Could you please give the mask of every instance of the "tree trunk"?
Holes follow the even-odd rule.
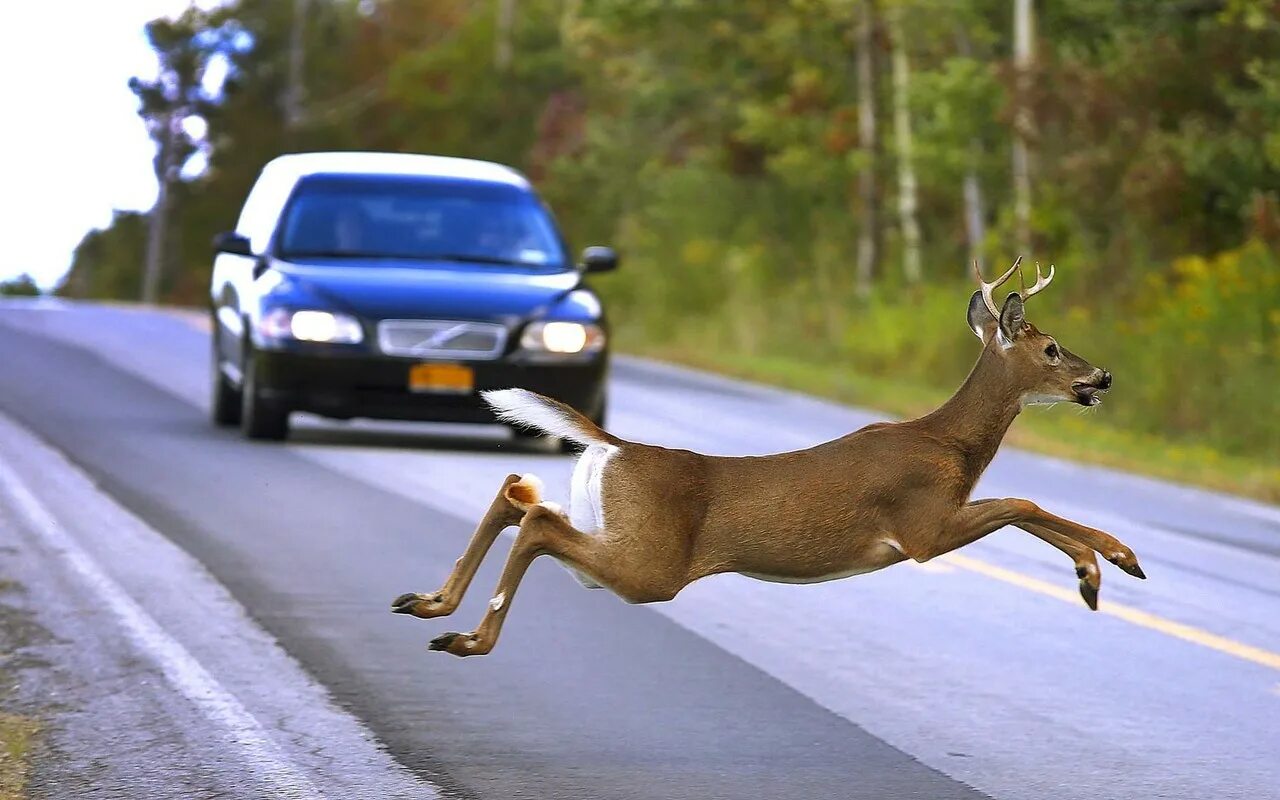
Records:
[[[978,175],[978,168],[982,158],[984,148],[980,138],[975,136],[970,140],[966,171],[963,183],[964,216],[970,263],[980,261],[986,234],[985,222],[986,218],[981,184]],[[963,25],[957,27],[957,49],[963,58],[973,58],[973,50],[971,41]],[[971,267],[967,264],[962,267],[965,278],[972,278]]]
[[[148,217],[148,224],[145,267],[142,290],[142,301],[147,304],[156,304],[165,260],[171,192],[170,185],[174,178],[173,153],[176,146],[174,129],[177,117],[170,111],[164,119],[163,137],[157,157],[158,166],[157,170],[158,192],[156,201]]]
[[[899,214],[903,240],[903,269],[905,280],[913,285],[922,279],[921,255],[921,237],[917,216],[918,199],[912,152],[912,135],[909,102],[910,92],[909,63],[901,21],[901,7],[896,5],[889,10],[889,22],[891,37],[895,133],[897,149],[899,196]]]
[[[970,262],[980,260],[986,233],[982,192],[976,168],[982,149],[980,141],[976,138],[971,141],[970,148],[969,165],[964,178],[963,189],[965,225],[969,249]],[[966,277],[972,277],[971,266],[965,265],[963,273]]]
[[[1034,123],[1030,106],[1030,90],[1031,70],[1034,59],[1034,10],[1032,0],[1014,0],[1015,6],[1014,30],[1015,38],[1014,64],[1016,72],[1016,107],[1012,167],[1014,185],[1017,244],[1021,255],[1031,255],[1032,249],[1031,213],[1032,209],[1031,190],[1031,156],[1029,143]]]
[[[874,37],[875,21],[875,0],[863,0],[860,6],[860,16],[857,34],[857,70],[859,125],[859,139],[865,158],[859,177],[859,202],[862,219],[859,234],[856,289],[859,296],[865,297],[870,294],[875,276],[879,270],[879,231],[878,196],[876,176],[878,164],[878,145],[876,131]]]
[[[299,127],[303,123],[304,117],[303,105],[305,98],[305,26],[309,0],[294,0],[289,45],[287,83],[284,105],[285,126],[290,129]]]
[[[514,57],[514,50],[512,38],[515,13],[515,0],[497,0],[497,15],[495,61],[495,67],[500,72],[506,72],[511,68]]]

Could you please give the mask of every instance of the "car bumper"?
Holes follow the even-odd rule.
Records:
[[[489,423],[497,421],[479,394],[490,389],[524,388],[564,402],[594,419],[603,415],[607,356],[602,355],[589,360],[566,363],[545,363],[510,360],[458,362],[474,369],[474,390],[467,393],[414,392],[409,390],[409,370],[418,362],[408,359],[335,352],[313,353],[290,351],[259,350],[254,357],[255,381],[265,399],[293,411],[306,411],[343,420],[356,417],[402,420]]]

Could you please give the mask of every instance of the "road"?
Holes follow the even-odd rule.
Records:
[[[1077,596],[1072,566],[1056,549],[1008,528],[952,556],[829,584],[796,587],[721,576],[693,584],[671,603],[637,607],[585,589],[550,559],[534,563],[493,656],[463,660],[425,650],[430,637],[477,622],[504,555],[501,540],[454,619],[425,622],[387,613],[395,594],[437,588],[507,473],[534,472],[564,501],[572,459],[517,447],[500,429],[301,421],[287,445],[250,443],[206,423],[207,336],[198,319],[176,313],[54,302],[0,303],[0,489],[10,474],[8,502],[0,491],[0,531],[19,530],[74,537],[49,552],[81,551],[90,569],[125,599],[88,606],[112,610],[162,684],[183,696],[154,711],[187,747],[176,755],[219,775],[217,725],[253,732],[223,737],[240,748],[261,745],[261,779],[288,797],[290,776],[301,776],[297,796],[510,798],[1280,798],[1280,508],[1005,449],[985,476],[976,496],[1027,496],[1052,511],[1107,529],[1135,548],[1150,579],[1138,582],[1105,564],[1100,612],[1089,612]],[[610,428],[622,437],[722,454],[756,454],[803,447],[858,428],[876,416],[814,399],[625,358],[614,369]],[[208,682],[192,689],[170,673],[189,661]],[[223,698],[215,725],[206,719],[201,690]],[[54,726],[55,744],[74,751],[75,726]],[[131,779],[127,759],[104,779],[124,787]],[[232,780],[222,796],[265,796]],[[125,728],[152,723],[117,708]],[[40,607],[32,612],[56,630],[58,614]],[[107,510],[130,522],[99,530]],[[1122,374],[1107,403],[1125,403]],[[141,796],[170,796],[160,780]],[[31,494],[25,518],[13,497]],[[148,650],[148,634],[170,644]]]

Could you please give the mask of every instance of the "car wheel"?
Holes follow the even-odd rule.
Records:
[[[262,440],[283,440],[288,436],[289,420],[289,412],[263,397],[257,383],[254,352],[251,346],[247,346],[243,367],[244,371],[241,389],[241,429],[246,438]]]
[[[214,423],[220,426],[236,426],[241,420],[241,392],[228,381],[221,368],[219,335],[216,328],[212,337],[213,343],[211,358],[212,365],[211,380],[211,416]]]

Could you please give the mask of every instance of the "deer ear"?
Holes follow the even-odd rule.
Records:
[[[977,337],[985,344],[994,333],[997,321],[990,313],[982,297],[981,291],[975,291],[970,300],[967,315],[968,326]]]
[[[999,323],[999,333],[1003,343],[1006,342],[1011,343],[1016,339],[1021,336],[1025,325],[1024,303],[1019,293],[1013,292],[1008,295],[1002,308]]]

